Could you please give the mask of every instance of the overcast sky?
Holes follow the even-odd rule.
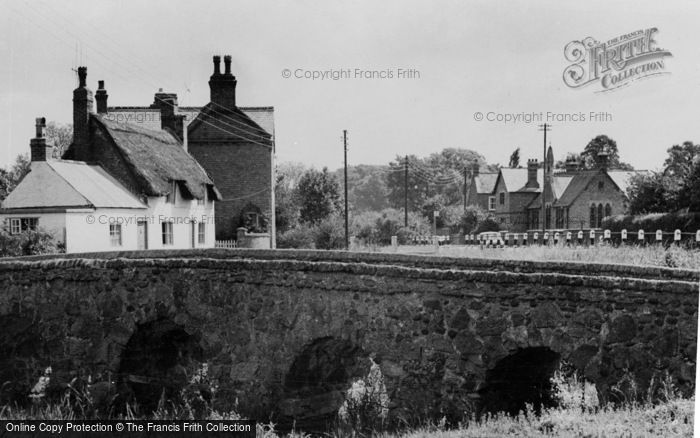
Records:
[[[476,121],[474,113],[585,113],[586,122],[555,122],[550,137],[557,159],[581,149],[597,134],[607,134],[617,141],[622,159],[639,168],[659,168],[669,146],[688,140],[700,143],[700,47],[697,34],[700,6],[695,2],[532,1],[528,2],[480,1],[429,2],[409,1],[223,1],[219,2],[135,1],[82,1],[13,0],[0,2],[0,137],[2,166],[28,150],[36,116],[63,123],[71,123],[72,91],[77,83],[72,68],[88,65],[88,85],[95,91],[99,78],[106,81],[110,105],[149,105],[158,87],[178,94],[181,105],[205,105],[209,99],[208,79],[212,72],[212,54],[232,55],[240,106],[274,106],[278,159],[334,168],[342,166],[342,129],[349,130],[349,163],[386,164],[397,155],[412,154],[423,156],[447,147],[470,148],[483,154],[489,162],[507,164],[511,151],[520,146],[522,159],[541,156],[542,137],[535,123],[505,123]],[[568,88],[561,77],[568,64],[563,49],[570,42],[590,36],[601,42],[651,26],[657,28],[656,45],[673,53],[664,60],[667,73],[639,81],[615,91],[596,94],[600,87]],[[329,70],[393,71],[393,78],[353,78],[318,80],[295,78],[298,73]],[[607,121],[590,122],[590,112],[608,112]],[[398,68],[416,70],[420,76],[397,78]],[[293,77],[283,78],[283,69],[289,69]]]

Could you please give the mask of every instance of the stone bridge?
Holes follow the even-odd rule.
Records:
[[[128,394],[150,409],[162,393],[175,394],[206,368],[206,383],[217,388],[213,396],[215,407],[266,420],[286,421],[334,417],[352,380],[365,376],[374,362],[383,373],[392,418],[407,421],[446,416],[455,419],[475,410],[516,410],[527,401],[543,402],[543,387],[562,360],[595,384],[602,399],[613,397],[612,386],[628,375],[635,376],[640,393],[667,373],[680,390],[689,395],[694,389],[699,271],[613,265],[444,258],[404,255],[309,251],[231,250],[182,251],[114,253],[16,259],[0,263],[0,374],[3,401],[24,399],[47,365],[53,367],[52,382],[59,384],[78,377]]]

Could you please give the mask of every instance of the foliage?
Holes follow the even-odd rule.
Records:
[[[617,215],[608,217],[603,220],[603,228],[616,232],[626,229],[629,233],[636,232],[641,229],[648,233],[654,232],[660,229],[666,232],[672,232],[679,228],[683,232],[694,233],[700,229],[700,213],[652,213],[654,214],[636,215]]]
[[[28,154],[23,154],[17,156],[13,165],[7,169],[0,168],[0,201],[5,199],[10,192],[11,192],[30,170],[30,158]]]
[[[593,169],[601,167],[603,158],[598,155],[602,153],[607,153],[608,168],[619,168],[620,160],[617,144],[614,140],[605,135],[598,135],[589,142],[585,147],[580,156],[583,162],[583,167],[587,169]]]
[[[491,215],[479,206],[469,205],[464,211],[460,219],[459,226],[463,234],[470,234],[475,232],[485,220],[489,219]]]
[[[277,166],[275,192],[275,217],[276,229],[278,233],[283,233],[289,230],[298,224],[300,215],[298,199],[296,189],[299,181],[307,169],[302,163],[282,163]]]
[[[313,231],[315,247],[318,249],[331,250],[345,248],[344,219],[342,216],[335,214],[325,218],[315,226]]]
[[[306,171],[300,179],[296,190],[299,201],[300,215],[301,222],[316,224],[332,214],[340,210],[340,187],[335,177],[324,167],[322,171],[311,169]]]
[[[0,230],[0,257],[11,257],[59,253],[64,251],[61,245],[55,241],[53,234],[40,229],[25,231],[19,234],[12,235],[6,230]]]
[[[389,169],[387,166],[369,165],[358,165],[354,166],[348,166],[348,200],[349,208],[351,212],[359,213],[367,211],[379,211],[390,206],[387,198],[388,192],[386,181],[386,176]],[[344,173],[342,167],[333,173],[340,182],[344,181]]]
[[[61,158],[72,142],[73,132],[72,124],[59,124],[55,122],[49,122],[45,129],[45,134],[48,144],[53,144],[54,148],[52,154],[53,158]]]
[[[488,232],[493,231],[500,231],[500,226],[493,216],[489,216],[479,223],[474,231],[476,233]]]
[[[518,168],[520,165],[520,149],[518,146],[513,152],[510,156],[509,161],[509,167],[512,168]]]
[[[628,209],[631,214],[657,213],[676,210],[677,206],[673,197],[668,195],[675,190],[670,178],[660,172],[650,172],[637,174],[632,176],[627,192],[628,197],[630,201]]]
[[[307,225],[302,224],[277,234],[277,247],[282,249],[286,248],[307,249],[315,249],[314,231],[312,227]]]
[[[345,399],[339,410],[338,415],[341,429],[345,429],[346,432],[359,433],[370,435],[384,429],[388,415],[389,399],[381,370],[378,364],[371,360],[370,372],[365,378],[356,380],[346,392]]]

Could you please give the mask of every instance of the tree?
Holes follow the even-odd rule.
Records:
[[[328,170],[325,166],[322,171],[311,169],[306,171],[300,179],[296,191],[299,200],[300,214],[300,221],[312,224],[317,224],[330,215],[340,210],[340,187],[336,178],[328,172]]]
[[[71,124],[59,124],[55,122],[49,122],[46,127],[45,132],[48,143],[53,144],[54,148],[52,154],[53,158],[61,158],[68,147],[71,144],[73,135],[73,129]]]
[[[518,168],[520,165],[520,149],[518,146],[513,152],[510,157],[509,162],[509,167],[512,168]]]
[[[7,196],[19,183],[29,171],[30,169],[31,162],[28,154],[23,154],[17,156],[13,165],[8,169],[0,169],[0,200],[4,200]]]
[[[683,186],[681,193],[680,201],[687,203],[688,210],[692,212],[700,212],[700,152],[694,158],[692,168]]]
[[[583,167],[586,169],[593,169],[601,167],[602,163],[602,157],[599,156],[600,153],[607,153],[608,168],[618,168],[620,164],[618,148],[616,142],[612,139],[605,135],[599,135],[588,143],[580,155],[582,160]]]
[[[307,169],[302,163],[280,163],[277,167],[275,193],[275,219],[277,232],[281,234],[297,226],[299,222],[299,201],[296,195],[296,189],[299,181]]]
[[[668,196],[670,190],[672,190],[670,179],[661,172],[651,172],[643,174],[638,174],[631,177],[627,195],[630,198],[629,209],[630,214],[660,213],[675,210],[675,203],[673,199]]]
[[[664,163],[664,168],[663,175],[669,179],[669,192],[666,196],[674,199],[678,209],[685,208],[691,203],[691,199],[698,187],[694,185],[692,180],[695,173],[695,162],[700,156],[700,145],[695,145],[691,141],[687,141],[680,145],[675,145],[667,150],[668,156]]]

